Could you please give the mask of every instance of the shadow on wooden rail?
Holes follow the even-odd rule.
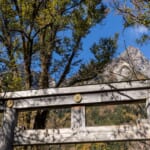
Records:
[[[12,105],[8,105],[3,107],[4,113],[4,118],[1,136],[4,142],[0,141],[0,149],[7,150],[13,150],[12,145],[24,145],[43,144],[82,143],[89,142],[112,141],[117,141],[140,140],[150,140],[150,120],[149,122],[150,114],[150,101],[149,97],[150,89],[150,80],[143,81],[136,81],[115,83],[81,86],[73,87],[57,88],[34,90],[3,93],[1,93],[1,100],[8,102],[9,99],[13,101]],[[148,119],[144,120],[140,120],[135,124],[131,125],[109,126],[85,127],[85,106],[90,105],[95,105],[99,104],[106,105],[110,103],[113,104],[118,104],[134,102],[138,102],[142,101],[146,102],[147,115]],[[22,128],[15,128],[17,119],[16,115],[18,110],[22,110],[40,108],[47,108],[51,107],[55,108],[60,107],[71,107],[71,128],[54,129],[32,130],[26,130]],[[75,94],[80,95],[80,101],[76,101],[74,98]]]

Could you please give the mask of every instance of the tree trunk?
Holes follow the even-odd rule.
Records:
[[[29,58],[25,59],[25,67],[24,65],[25,71],[25,89],[30,89],[31,87],[31,79],[32,81],[31,76],[30,63],[29,64],[28,59]]]
[[[39,84],[40,88],[48,88],[49,86],[49,82],[48,84],[49,80],[49,63],[50,65],[49,60],[49,56],[47,56],[41,55],[41,67],[42,71],[41,72]]]

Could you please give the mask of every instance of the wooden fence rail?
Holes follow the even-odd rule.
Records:
[[[37,90],[23,91],[3,93],[0,94],[2,103],[7,105],[1,105],[1,110],[4,110],[4,117],[3,124],[2,128],[0,132],[0,149],[7,150],[12,150],[14,145],[24,145],[43,144],[78,143],[88,142],[111,141],[141,140],[149,140],[150,138],[150,101],[149,95],[150,91],[150,80],[143,81],[135,81],[115,83],[81,86],[73,87],[57,88],[43,89]],[[143,120],[139,120],[136,124],[132,125],[107,126],[91,127],[86,127],[85,122],[85,106],[90,105],[100,105],[129,103],[132,102],[136,103],[141,101],[146,103],[147,117],[149,119]],[[24,130],[20,128],[15,127],[17,119],[17,111],[24,109],[46,108],[53,107],[53,108],[60,107],[71,107],[71,128],[54,129],[32,130]]]

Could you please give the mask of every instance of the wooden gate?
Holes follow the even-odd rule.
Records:
[[[0,149],[7,150],[12,150],[14,145],[23,145],[46,144],[53,144],[76,143],[92,142],[109,141],[117,141],[140,140],[150,140],[150,101],[149,95],[150,91],[150,80],[146,80],[144,81],[138,81],[124,82],[103,84],[72,87],[58,88],[43,89],[37,90],[23,91],[3,93],[0,94],[2,103],[0,109],[4,111],[4,116],[3,125],[0,131]],[[91,127],[86,126],[85,121],[85,107],[92,104],[106,105],[111,104],[117,104],[130,103],[132,102],[136,103],[141,102],[145,102],[146,106],[145,108],[147,111],[147,119],[138,120],[134,125],[103,126]],[[66,106],[71,107],[71,127],[69,128],[54,129],[26,130],[16,127],[17,115],[17,111],[20,110],[40,108],[60,107],[64,107]]]

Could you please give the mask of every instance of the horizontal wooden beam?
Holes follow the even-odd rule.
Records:
[[[57,96],[41,97],[32,98],[26,99],[28,98],[19,99],[14,101],[14,105],[13,108],[18,109],[30,109],[41,108],[66,106],[81,105],[101,104],[105,104],[109,103],[113,104],[126,103],[132,102],[145,101],[147,97],[147,91],[145,90],[135,90],[133,91],[125,91],[111,92],[95,93],[85,94],[81,94],[82,99],[80,103],[76,103],[76,101],[74,101],[74,95],[61,96]]]
[[[92,85],[80,86],[72,87],[56,88],[42,89],[38,90],[20,91],[14,92],[0,93],[0,96],[2,100],[5,99],[20,99],[24,98],[39,97],[49,96],[58,95],[64,95],[80,93],[93,93],[97,92],[112,91],[126,90],[141,89],[150,89],[150,80],[145,80],[143,81],[131,81],[127,82],[111,83],[104,84]]]
[[[150,123],[141,123],[141,122],[134,125],[130,125],[110,126],[90,127],[74,129],[59,129],[31,130],[27,130],[17,129],[15,133],[15,136],[14,145],[24,145],[43,144],[56,144],[75,143],[95,142],[110,141],[121,141],[140,140],[150,140]]]

